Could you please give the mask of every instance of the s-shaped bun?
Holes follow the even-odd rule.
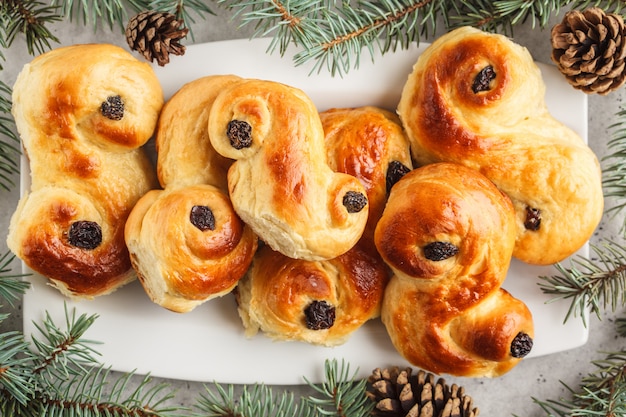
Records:
[[[324,134],[317,109],[308,96],[300,90],[277,82],[248,79],[226,88],[217,96],[209,116],[209,136],[216,151],[227,158],[235,159],[228,172],[228,187],[233,206],[244,222],[251,226],[260,239],[274,249],[289,257],[314,261],[334,258],[348,251],[360,238],[366,224],[368,213],[366,193],[362,184],[351,175],[335,172],[328,166],[324,144]]]
[[[411,142],[413,155],[418,165],[442,161],[459,163],[479,171],[490,179],[511,198],[516,210],[517,235],[514,256],[523,261],[535,264],[550,264],[560,261],[574,253],[591,237],[603,214],[603,198],[599,163],[594,153],[575,132],[557,120],[548,112],[545,101],[545,86],[539,69],[526,49],[501,35],[489,34],[476,29],[465,27],[453,31],[439,38],[419,57],[403,89],[398,111]]]
[[[501,288],[507,273],[515,241],[515,214],[510,200],[487,179],[475,170],[451,163],[437,163],[418,168],[407,174],[394,186],[375,233],[376,247],[394,274],[385,290],[381,317],[395,347],[409,362],[431,372],[465,376],[495,376],[505,373],[518,363],[531,350],[534,331],[532,316],[526,305]]]
[[[125,236],[133,264],[140,281],[151,300],[162,307],[181,313],[188,312],[210,299],[229,293],[248,269],[257,248],[257,238],[249,227],[243,223],[234,211],[226,190],[226,174],[230,162],[215,152],[211,145],[207,130],[209,113],[216,95],[227,86],[240,81],[239,77],[223,75],[203,77],[186,84],[171,97],[162,109],[156,137],[158,171],[163,190],[152,190],[139,200],[128,219]]]
[[[150,65],[139,61],[122,48],[104,44],[90,44],[58,48],[41,55],[25,66],[19,75],[13,89],[13,114],[30,164],[31,178],[30,190],[21,199],[11,219],[7,241],[9,248],[31,268],[49,279],[52,284],[68,296],[89,298],[108,293],[135,278],[124,239],[124,227],[128,214],[138,199],[149,190],[158,186],[153,168],[140,147],[152,136],[163,101],[161,86]]]

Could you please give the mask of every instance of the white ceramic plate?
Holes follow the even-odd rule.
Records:
[[[69,302],[56,290],[47,285],[45,279],[35,274],[32,278],[32,288],[26,293],[24,301],[24,332],[38,334],[32,322],[41,322],[46,311],[60,324],[64,324],[64,304],[80,313],[100,315],[85,337],[104,343],[96,348],[102,355],[102,362],[119,371],[135,371],[168,378],[233,383],[302,384],[304,377],[315,382],[323,379],[323,364],[326,359],[345,359],[352,369],[365,378],[376,367],[408,364],[396,353],[380,320],[372,321],[355,333],[346,344],[335,348],[325,348],[294,342],[273,342],[262,335],[249,339],[244,336],[232,295],[210,301],[188,314],[172,313],[150,302],[137,282],[93,301]],[[230,74],[275,80],[303,89],[321,110],[333,107],[372,105],[395,109],[403,85],[414,63],[425,45],[376,57],[373,63],[364,55],[359,69],[350,71],[346,76],[333,78],[328,74],[310,74],[310,67],[294,67],[289,53],[284,57],[266,53],[268,40],[236,40],[190,46],[183,57],[172,57],[172,62],[163,68],[156,68],[167,98],[185,83],[208,74]],[[533,314],[536,326],[535,345],[529,358],[574,348],[586,343],[588,332],[579,318],[573,318],[563,325],[569,302],[545,303],[551,298],[542,293],[537,284],[537,276],[556,274],[555,268],[530,266],[514,261],[505,285],[512,294],[526,302]],[[586,139],[587,131],[587,96],[570,88],[554,67],[541,65],[547,88],[547,102],[552,113]],[[23,161],[22,190],[29,188],[28,163]]]

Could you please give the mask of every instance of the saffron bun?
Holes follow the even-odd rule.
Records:
[[[121,47],[105,44],[86,44],[58,48],[38,56],[22,69],[13,87],[12,112],[30,166],[31,184],[20,200],[11,218],[7,240],[8,247],[29,267],[42,275],[63,294],[73,298],[91,298],[110,293],[135,278],[124,241],[124,228],[127,217],[137,200],[149,190],[158,186],[153,166],[141,147],[153,134],[163,102],[163,93],[159,82],[150,65],[139,61]]]
[[[531,264],[550,264],[558,262],[573,254],[585,244],[599,224],[603,211],[603,200],[600,165],[594,153],[576,133],[552,117],[545,104],[545,87],[540,70],[526,49],[502,35],[486,33],[474,28],[462,27],[439,38],[420,55],[404,86],[397,110],[410,140],[416,165],[445,161],[459,163],[479,171],[490,179],[512,199],[516,213],[517,234],[514,257]]]
[[[434,373],[476,377],[493,377],[509,372],[531,349],[534,332],[532,315],[526,305],[502,288],[512,256],[516,233],[514,208],[509,198],[490,181],[476,170],[452,163],[436,163],[417,168],[407,174],[393,187],[386,207],[375,231],[375,243],[382,257],[393,272],[384,294],[381,317],[393,344],[400,354],[412,364]]]
[[[237,76],[221,75],[203,77],[186,84],[171,97],[164,106],[160,117],[156,136],[157,170],[163,189],[151,191],[141,198],[132,211],[126,224],[125,237],[134,269],[145,291],[153,302],[169,310],[180,313],[189,312],[208,300],[230,293],[247,270],[257,247],[257,237],[248,226],[244,224],[234,211],[226,187],[226,172],[231,162],[215,152],[208,137],[208,116],[214,99],[223,88],[240,80]]]
[[[373,245],[374,230],[386,203],[389,190],[401,177],[413,168],[409,143],[398,116],[390,111],[374,106],[351,108],[331,108],[320,113],[325,139],[325,146],[330,167],[335,171],[349,174],[359,179],[365,187],[369,203],[368,221],[360,242],[367,240]]]
[[[248,274],[240,282],[236,290],[239,313],[247,336],[251,337],[262,331],[264,336],[281,341],[296,341],[325,346],[335,346],[343,344],[366,321],[379,316],[384,288],[389,276],[384,261],[358,245],[343,254],[330,260],[318,261],[308,261],[290,258],[265,245],[258,250]]]
[[[368,217],[368,206],[364,186],[353,176],[333,171],[328,165],[324,145],[324,134],[318,111],[308,96],[300,90],[274,81],[247,79],[226,88],[217,96],[209,115],[209,136],[214,148],[223,156],[234,160],[228,172],[228,189],[234,208],[244,222],[250,226],[260,239],[273,249],[291,258],[314,261],[331,259],[349,251],[361,237]]]

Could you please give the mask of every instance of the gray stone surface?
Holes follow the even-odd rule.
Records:
[[[560,381],[576,388],[582,376],[595,369],[590,361],[602,358],[603,352],[623,349],[625,341],[616,335],[614,317],[623,313],[621,309],[615,314],[607,311],[600,320],[592,316],[590,322],[590,339],[584,346],[557,354],[526,360],[503,377],[492,379],[445,378],[449,381],[462,385],[472,397],[484,416],[504,416],[513,414],[528,417],[545,415],[531,399],[557,399],[567,393]],[[589,97],[589,135],[590,145],[601,159],[606,153],[606,144],[610,136],[609,126],[615,121],[615,115],[620,109],[626,93],[623,89],[604,97]],[[238,28],[239,23],[231,20],[231,15],[213,6],[219,15],[209,17],[205,20],[198,18],[193,28],[195,43],[248,37],[252,28],[244,30]],[[92,42],[107,42],[125,45],[124,38],[118,30],[111,31],[105,28],[92,29],[75,23],[58,23],[52,27],[53,33],[65,44]],[[515,41],[528,47],[536,60],[549,63],[550,45],[550,29],[533,28],[530,22],[516,29]],[[27,53],[22,41],[18,41],[9,49],[4,51],[6,59],[5,68],[0,74],[0,79],[11,86],[22,65],[32,59]],[[174,380],[161,380],[172,385],[178,392],[172,403],[193,405],[210,381],[205,383]],[[2,191],[0,195],[0,234],[5,235],[8,227],[9,218],[18,201],[19,191],[17,187],[10,192]],[[596,242],[601,238],[619,238],[619,227],[622,220],[605,218],[592,240]],[[21,307],[2,306],[2,311],[11,313],[11,317],[0,324],[0,331],[19,330],[22,325]],[[298,395],[311,393],[306,386],[276,387],[276,390],[288,389]],[[6,252],[6,242],[0,239],[0,253]],[[19,266],[17,261],[13,264],[18,271]],[[261,381],[264,375],[257,375]]]

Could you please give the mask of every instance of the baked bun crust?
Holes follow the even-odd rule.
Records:
[[[511,198],[516,210],[517,235],[514,257],[533,264],[550,264],[563,260],[583,246],[599,224],[603,211],[603,201],[600,166],[593,152],[576,133],[552,117],[545,104],[545,87],[539,69],[526,49],[505,37],[465,27],[453,31],[435,41],[418,59],[403,89],[398,111],[412,145],[413,157],[418,165],[442,161],[456,162],[478,170],[490,179]]]
[[[248,269],[257,248],[257,236],[235,213],[226,190],[226,173],[230,162],[215,152],[209,140],[207,128],[210,109],[217,94],[228,85],[240,81],[238,77],[225,75],[204,77],[188,83],[175,93],[164,106],[159,121],[156,139],[158,171],[163,190],[154,190],[142,197],[133,209],[127,223],[125,235],[132,262],[140,281],[151,300],[160,306],[176,312],[184,313],[213,298],[229,293]]]
[[[164,100],[159,82],[150,65],[139,61],[123,49],[112,45],[90,44],[58,48],[41,55],[25,66],[19,75],[13,89],[13,114],[31,169],[31,186],[29,192],[23,195],[11,219],[7,241],[9,248],[32,269],[46,277],[63,293],[70,297],[89,298],[108,293],[135,278],[124,241],[124,224],[131,209],[139,198],[157,184],[153,167],[140,147],[152,136]]]
[[[182,86],[165,104],[160,116],[156,137],[157,159],[157,171],[159,180],[162,186],[178,186],[202,184],[212,184],[227,192],[227,185],[226,174],[232,160],[225,158],[215,151],[209,139],[208,124],[209,113],[216,96],[221,90],[234,83],[241,81],[240,77],[233,75],[213,75],[199,78]]]
[[[393,187],[386,207],[375,231],[376,247],[394,274],[385,290],[381,318],[397,351],[411,363],[431,372],[465,376],[498,376],[511,369],[530,351],[534,330],[531,313],[525,305],[500,287],[506,277],[514,246],[516,233],[514,209],[508,197],[477,171],[457,164],[439,163],[418,168],[406,175]]]
[[[240,315],[248,336],[253,336],[260,330],[268,337],[278,340],[305,342],[318,345],[333,346],[342,344],[366,321],[379,315],[383,291],[388,278],[385,264],[380,259],[357,246],[335,259],[323,261],[307,261],[289,258],[265,245],[258,250],[251,268],[246,277],[240,281],[237,292]]]
[[[216,151],[226,157],[235,160],[228,172],[229,193],[234,207],[245,223],[251,226],[260,239],[277,251],[289,257],[314,261],[333,258],[348,251],[358,241],[365,227],[368,211],[365,189],[359,181],[350,175],[333,172],[327,163],[324,145],[324,134],[317,110],[309,98],[301,90],[275,82],[249,79],[225,88],[216,99],[209,116],[209,136]]]
[[[152,191],[142,198],[132,211],[126,230],[127,242],[138,277],[150,299],[157,304],[172,311],[184,313],[213,298],[229,293],[248,269],[256,248],[256,237],[250,229],[244,225],[234,211],[227,195],[216,187],[208,184],[199,184]],[[211,229],[208,224],[207,208],[214,223]]]
[[[281,340],[293,340],[330,346],[344,343],[354,331],[367,321],[379,316],[383,293],[389,278],[389,271],[377,252],[373,240],[375,226],[382,213],[387,197],[387,189],[412,167],[408,141],[404,135],[398,117],[385,110],[374,107],[353,108],[331,109],[320,113],[325,136],[325,144],[329,166],[334,170],[352,175],[364,183],[370,208],[367,226],[361,238],[354,247],[344,254],[330,260],[310,261],[292,259],[267,248],[257,253],[253,267],[239,285],[239,312],[248,335],[256,334],[260,329],[269,337]],[[307,311],[314,302],[331,310],[336,318],[328,328],[307,328]]]
[[[389,190],[401,177],[413,168],[409,142],[405,135],[399,117],[393,113],[383,109],[371,106],[354,108],[337,108],[324,111],[320,113],[324,134],[329,165],[334,171],[346,173],[358,178],[365,187],[369,203],[368,221],[360,243],[373,244],[374,230],[386,203]]]

